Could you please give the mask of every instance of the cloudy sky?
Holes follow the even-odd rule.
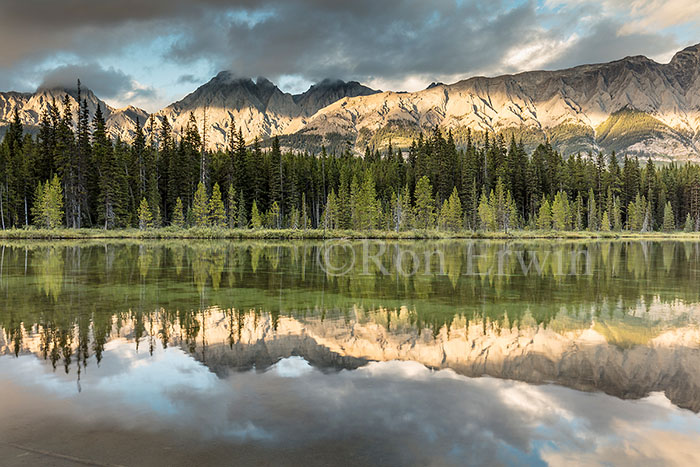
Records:
[[[534,69],[552,69],[642,54],[664,63],[680,48],[700,42],[700,3],[695,0],[542,0],[535,1],[411,0],[147,0],[2,0],[0,23],[0,90],[32,91],[42,85],[70,85],[78,78],[109,103],[116,106],[131,104],[153,111],[177,100],[225,68],[243,76],[266,76],[288,92],[300,92],[323,78],[355,79],[379,89],[418,90],[435,81],[451,82],[477,74],[490,75]]]

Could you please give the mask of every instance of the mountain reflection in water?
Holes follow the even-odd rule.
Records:
[[[25,448],[28,440],[43,439],[42,451],[79,452],[84,457],[131,465],[117,445],[138,436],[142,443],[169,446],[180,454],[172,463],[225,462],[234,451],[241,461],[324,464],[340,458],[358,464],[602,463],[628,459],[630,463],[700,463],[700,331],[699,248],[695,242],[551,242],[517,247],[590,252],[591,274],[559,275],[545,265],[541,274],[517,274],[517,262],[510,263],[510,274],[466,275],[465,242],[403,242],[405,248],[442,250],[447,263],[442,274],[405,276],[355,270],[340,278],[325,273],[316,262],[318,243],[209,242],[75,243],[53,245],[10,243],[0,247],[0,439]],[[468,242],[480,255],[484,272],[506,245],[498,242]],[[103,451],[68,441],[89,432],[110,432]],[[138,463],[163,463],[156,450],[138,457]],[[394,272],[390,247],[383,259],[389,271]],[[61,434],[49,428],[52,421],[62,425]]]

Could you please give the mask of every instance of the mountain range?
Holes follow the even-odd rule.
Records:
[[[226,144],[231,118],[249,143],[257,137],[264,141],[278,135],[284,147],[317,151],[323,145],[335,150],[350,143],[359,153],[366,147],[379,148],[391,142],[396,147],[406,147],[420,134],[430,134],[436,126],[452,132],[458,145],[465,142],[468,128],[477,139],[485,132],[514,136],[530,148],[546,140],[565,155],[590,151],[620,152],[663,160],[700,160],[700,43],[676,53],[668,64],[662,64],[642,56],[632,56],[608,63],[584,65],[558,71],[534,71],[494,77],[474,77],[451,84],[434,83],[424,90],[413,92],[380,92],[354,81],[324,80],[301,94],[293,95],[282,91],[268,79],[261,77],[254,80],[225,70],[181,100],[155,113],[156,118],[168,117],[176,134],[182,130],[193,112],[201,132],[206,116],[208,149],[221,148]],[[0,126],[7,125],[16,106],[26,129],[36,131],[44,107],[55,98],[59,103],[67,91],[76,107],[74,90],[40,89],[34,93],[0,92]],[[149,117],[145,111],[132,107],[112,109],[87,89],[84,93],[91,113],[99,102],[105,110],[110,136],[131,139],[137,118],[143,123]]]

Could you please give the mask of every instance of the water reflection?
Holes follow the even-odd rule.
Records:
[[[125,431],[170,444],[186,438],[192,444],[205,445],[218,456],[237,451],[238,446],[261,446],[257,461],[279,461],[282,455],[290,463],[306,460],[306,464],[326,464],[341,456],[361,464],[421,465],[506,464],[561,464],[573,461],[618,464],[623,455],[630,463],[668,464],[700,461],[696,447],[700,437],[700,424],[695,414],[672,407],[662,395],[655,394],[634,403],[598,394],[587,394],[551,385],[534,386],[508,380],[463,377],[450,370],[432,371],[415,362],[374,362],[355,370],[327,373],[312,367],[299,356],[282,359],[265,371],[251,371],[218,378],[178,348],[160,349],[152,357],[135,351],[125,340],[114,340],[106,347],[104,364],[82,376],[83,393],[75,393],[73,383],[65,374],[52,372],[34,358],[23,356],[16,360],[0,359],[0,379],[13,383],[0,385],[0,408],[11,413],[32,403],[34,411],[47,410],[51,418],[60,417],[64,428],[70,431],[75,424],[96,430]],[[0,429],[5,440],[21,439],[22,429],[11,421]],[[119,450],[109,438],[102,444],[103,454],[119,460]],[[192,462],[184,448],[169,464]],[[322,446],[317,457],[307,455]],[[30,387],[29,394],[17,395]]]
[[[638,461],[678,461],[698,440],[700,401],[700,245],[695,242],[398,242],[368,245],[377,261],[355,262],[345,275],[330,274],[318,260],[324,246],[319,242],[122,242],[7,243],[0,246],[0,395],[3,424],[14,410],[27,409],[22,419],[37,416],[46,404],[66,406],[54,415],[78,427],[91,425],[74,413],[100,412],[119,430],[176,430],[169,437],[197,435],[265,446],[252,460],[270,459],[276,448],[303,456],[312,446],[320,464],[342,451],[358,463],[449,463],[555,463],[615,460],[623,439]],[[351,250],[333,249],[335,264],[361,254],[367,244],[351,243]],[[413,275],[411,261],[430,257],[428,274],[424,263]],[[523,263],[531,266],[537,257],[536,273],[523,273]]]

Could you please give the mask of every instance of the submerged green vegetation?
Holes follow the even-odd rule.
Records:
[[[351,241],[348,248],[331,249],[329,262],[349,265],[342,276],[327,272],[320,260],[325,257],[323,241],[229,241],[136,240],[40,242],[34,241],[0,241],[0,294],[3,298],[0,329],[13,352],[19,352],[27,336],[40,335],[45,357],[69,366],[78,347],[83,358],[101,351],[117,323],[128,321],[134,326],[132,338],[136,341],[158,338],[166,341],[176,327],[192,345],[203,338],[201,315],[212,309],[220,310],[234,322],[251,313],[270,315],[274,324],[283,316],[305,319],[364,319],[381,325],[388,331],[406,328],[435,335],[457,325],[479,324],[494,330],[548,327],[559,333],[593,328],[614,345],[624,348],[645,344],[665,330],[696,324],[700,317],[693,311],[700,298],[697,282],[700,269],[700,242],[594,241],[472,241],[460,240],[371,242]],[[154,319],[161,328],[155,336],[145,331]],[[229,328],[233,340],[240,329],[232,324]],[[365,253],[378,260],[361,261]]]
[[[121,236],[170,237],[320,237],[335,236],[366,237],[569,236],[571,232],[585,232],[584,236],[605,236],[654,232],[700,232],[700,167],[692,164],[657,167],[649,160],[643,167],[637,159],[600,154],[575,155],[565,159],[546,140],[529,155],[522,140],[500,134],[444,134],[437,127],[428,138],[419,133],[407,152],[395,150],[390,143],[384,151],[367,149],[363,157],[352,156],[349,145],[335,153],[283,152],[277,137],[265,152],[258,141],[249,146],[231,120],[226,150],[209,151],[193,114],[179,141],[175,141],[168,119],[149,119],[149,138],[138,123],[132,143],[109,139],[101,109],[90,116],[84,99],[75,113],[66,99],[63,105],[52,103],[42,117],[40,130],[36,138],[24,132],[17,112],[0,146],[0,226],[7,237],[99,237],[93,229],[102,229],[102,236]],[[620,125],[625,129],[640,119],[627,113],[603,129],[612,138]],[[562,127],[564,134],[577,129]],[[399,125],[391,131],[406,130]]]

